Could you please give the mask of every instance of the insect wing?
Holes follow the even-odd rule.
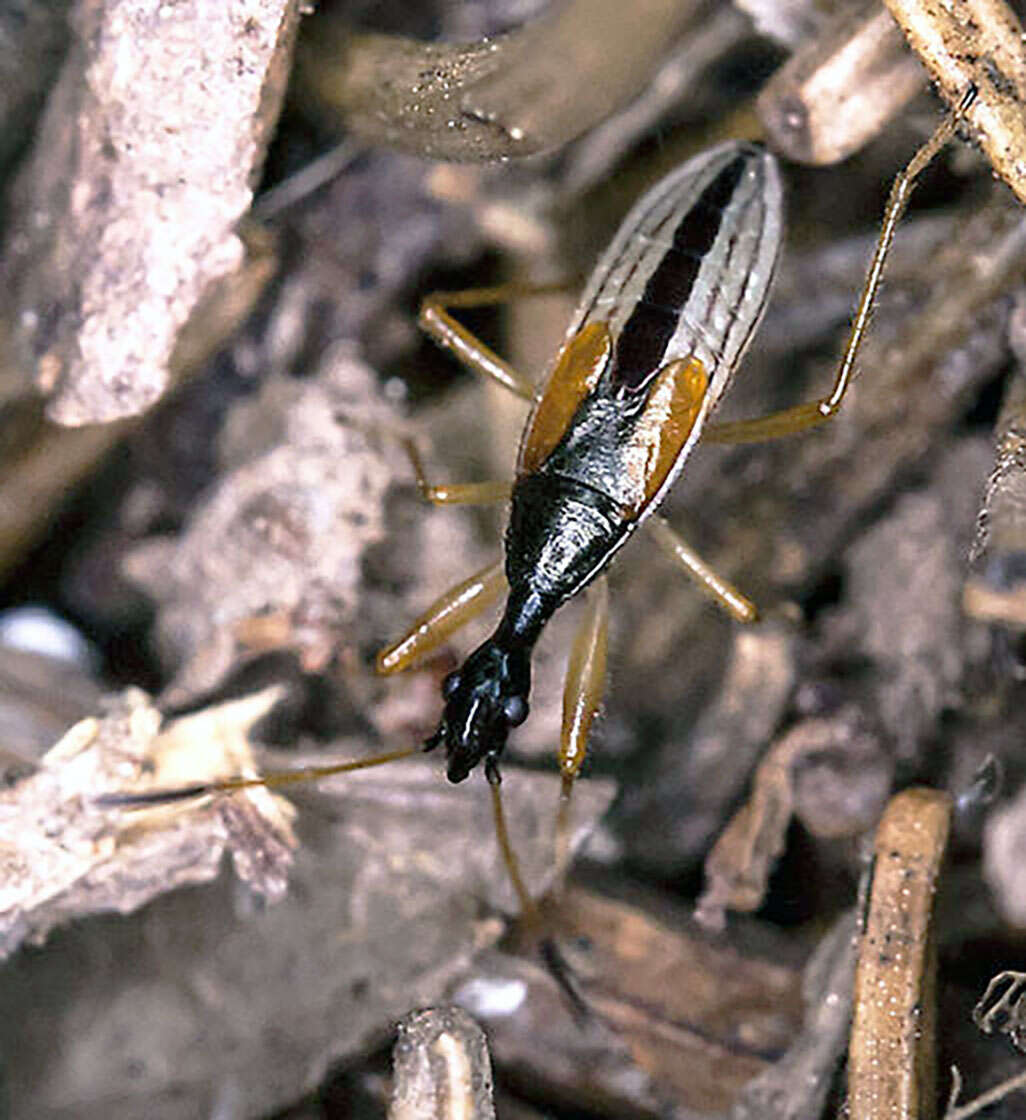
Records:
[[[614,384],[635,392],[643,388],[667,362],[696,357],[709,375],[709,408],[717,402],[760,320],[765,307],[782,237],[782,191],[775,157],[753,144],[731,142],[714,148],[688,162],[657,183],[632,209],[591,277],[566,335],[569,339],[594,320],[606,322],[616,345],[609,376]]]
[[[719,146],[691,160],[658,183],[632,209],[589,280],[558,357],[522,440],[518,474],[532,473],[547,462],[554,472],[576,477],[618,501],[627,519],[636,519],[660,499],[698,439],[706,417],[722,395],[764,311],[782,235],[782,194],[776,160],[757,145],[733,142]]]
[[[564,435],[582,401],[594,390],[607,365],[612,352],[612,342],[607,325],[599,321],[592,321],[566,340],[558,355],[552,371],[526,425],[521,443],[517,469],[519,475],[532,473],[540,467]]]

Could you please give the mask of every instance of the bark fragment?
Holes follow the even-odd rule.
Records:
[[[194,2],[155,6],[143,0],[80,0],[73,13],[74,40],[49,103],[33,154],[13,190],[10,222],[0,275],[7,295],[6,326],[25,376],[49,399],[49,416],[73,427],[137,414],[164,392],[177,336],[213,284],[241,268],[245,248],[234,228],[251,203],[253,186],[281,100],[299,9],[298,0],[236,0],[215,6]]]

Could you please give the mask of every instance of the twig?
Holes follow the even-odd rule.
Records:
[[[990,1105],[1001,1100],[1013,1092],[1026,1088],[1026,1071],[1023,1071],[987,1091],[966,1104],[956,1108],[949,1106],[942,1120],[964,1120],[975,1115]]]
[[[573,0],[507,36],[466,44],[431,44],[393,36],[328,32],[308,49],[305,68],[308,94],[344,118],[349,131],[371,142],[389,144],[429,158],[479,162],[526,156],[558,147],[581,134],[641,93],[667,51],[704,11],[702,0],[652,0],[626,5],[614,0]]]
[[[459,1117],[463,1120],[494,1120],[491,1066],[485,1034],[463,1009],[449,1006],[415,1011],[406,1016],[399,1025],[398,1036],[393,1052],[394,1084],[388,1120],[430,1120],[440,1116]]]
[[[1023,51],[1023,27],[1012,9],[1002,0],[884,0],[910,44],[951,105],[957,104],[970,86],[975,86],[978,97],[966,116],[971,126],[979,131],[981,143],[997,174],[1011,187],[1021,201],[1026,201],[1026,62]]]
[[[987,484],[971,554],[973,570],[965,585],[963,603],[966,612],[974,618],[1019,629],[1026,627],[1026,584],[1024,580],[1024,559],[1026,555],[1026,371],[1023,364],[1026,354],[1023,341],[1026,324],[1026,303],[1020,298],[1010,329],[1012,345],[1018,360],[1018,368],[1010,379],[995,430],[995,460]]]
[[[878,133],[925,84],[922,70],[909,54],[892,18],[875,3],[853,14],[846,7],[815,39],[798,50],[765,86],[758,100],[759,113],[772,144],[797,161],[824,165],[844,159]]]
[[[948,794],[926,789],[909,789],[895,796],[887,807],[876,834],[873,875],[868,910],[860,939],[855,985],[855,1000],[848,1068],[848,1104],[850,1120],[868,1120],[885,1115],[892,1120],[920,1120],[933,1115],[934,1081],[935,970],[936,966],[933,924],[933,903],[949,831],[952,802]]]

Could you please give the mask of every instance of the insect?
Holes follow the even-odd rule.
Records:
[[[414,446],[408,446],[422,493],[437,504],[510,500],[504,562],[478,572],[443,596],[398,641],[378,655],[378,670],[389,674],[407,668],[504,592],[505,604],[498,627],[442,684],[444,711],[424,750],[445,749],[448,780],[460,783],[482,762],[492,791],[496,828],[505,861],[525,912],[532,908],[507,837],[500,793],[500,759],[510,732],[528,717],[533,647],[558,607],[592,585],[592,601],[575,640],[566,682],[559,762],[562,786],[557,832],[557,867],[565,861],[570,793],[584,759],[588,733],[600,703],[606,660],[608,597],[603,576],[611,560],[636,532],[648,530],[697,583],[739,622],[754,621],[758,611],[747,598],[709,568],[656,512],[701,439],[740,443],[792,434],[820,424],[836,414],[848,387],[894,232],[916,177],[951,136],[975,92],[971,90],[896,179],[842,360],[829,395],[758,419],[715,425],[710,421],[764,312],[782,238],[784,206],[776,158],[755,144],[726,142],[688,161],[653,187],[632,209],[590,277],[542,389],[537,390],[455,320],[451,311],[494,302],[500,293],[493,289],[428,297],[420,321],[434,338],[472,368],[531,402],[513,481],[443,486],[429,484]],[[382,763],[414,752],[401,750],[361,760],[254,779],[240,779],[124,797],[119,803],[145,803],[239,788],[262,781],[279,784]]]
[[[733,616],[746,621],[756,618],[755,605],[709,570],[655,511],[697,444],[713,408],[721,398],[764,310],[782,237],[782,188],[775,158],[755,145],[733,142],[709,150],[671,173],[637,203],[591,275],[547,379],[538,393],[454,321],[450,310],[495,298],[489,291],[432,296],[422,309],[421,322],[432,335],[477,371],[493,377],[533,404],[521,440],[514,482],[440,488],[429,485],[413,446],[409,447],[423,494],[442,503],[510,498],[504,565],[484,570],[443,597],[377,660],[382,672],[400,671],[445,639],[462,622],[505,591],[505,606],[497,628],[443,684],[444,712],[425,748],[444,748],[449,781],[462,782],[480,762],[497,797],[500,759],[510,733],[528,714],[533,646],[557,608],[591,584],[598,584],[575,640],[564,695],[564,717],[559,756],[563,792],[557,843],[565,851],[569,794],[583,762],[588,734],[602,695],[609,600],[602,575],[616,553],[646,523]]]

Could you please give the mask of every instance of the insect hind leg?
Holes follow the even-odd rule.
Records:
[[[751,623],[759,620],[758,608],[749,598],[707,564],[668,523],[665,519],[658,515],[654,515],[646,522],[646,528],[659,546],[684,569],[685,573],[693,580],[733,618],[740,623]]]
[[[414,439],[410,437],[401,437],[401,441],[410,461],[421,496],[427,501],[439,506],[456,504],[481,505],[509,500],[512,490],[512,482],[507,480],[485,481],[473,483],[433,484],[428,480],[421,455]]]
[[[550,284],[512,284],[454,292],[437,292],[426,297],[422,303],[418,320],[420,327],[438,343],[452,353],[468,368],[492,380],[509,391],[532,404],[536,398],[536,387],[452,316],[452,310],[478,308],[506,302],[518,297],[550,294],[567,290],[568,284],[561,282]]]
[[[961,120],[976,98],[976,88],[971,86],[930,137],[919,149],[893,183],[885,210],[878,239],[852,322],[843,356],[838,367],[830,393],[824,397],[755,419],[707,425],[702,438],[712,442],[729,443],[757,442],[798,433],[826,422],[836,415],[853,378],[855,363],[871,319],[873,307],[896,231],[918,177],[952,138]]]

